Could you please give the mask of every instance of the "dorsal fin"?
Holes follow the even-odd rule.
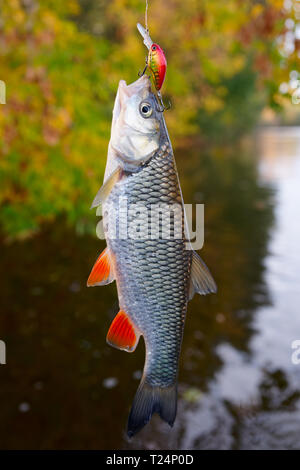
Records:
[[[99,286],[108,284],[114,281],[115,279],[113,272],[111,263],[110,254],[108,248],[105,249],[100,255],[96,261],[89,276],[87,283],[87,287],[94,286]]]
[[[193,297],[195,292],[196,292],[202,295],[205,295],[209,293],[217,293],[217,287],[215,282],[208,268],[199,255],[194,251],[192,251],[192,257],[191,274],[189,296],[190,301]]]
[[[128,352],[133,352],[137,345],[139,340],[139,336],[134,325],[124,310],[120,310],[114,319],[109,329],[106,340],[108,344],[119,349],[124,350]]]

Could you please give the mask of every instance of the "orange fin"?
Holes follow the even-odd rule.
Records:
[[[88,279],[87,284],[88,287],[93,286],[99,286],[108,284],[114,281],[114,276],[112,270],[110,257],[108,248],[106,248],[101,254],[98,258],[93,267]]]
[[[138,344],[139,337],[134,326],[132,322],[126,313],[121,309],[114,319],[109,329],[106,340],[108,344],[119,349],[124,350],[128,352],[133,352]]]

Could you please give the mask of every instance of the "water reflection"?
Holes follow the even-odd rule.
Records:
[[[0,368],[1,423],[5,423],[0,438],[1,448],[199,448],[299,448],[299,370],[291,362],[291,341],[300,336],[297,306],[299,302],[300,261],[297,243],[300,231],[297,215],[300,192],[300,131],[296,129],[268,129],[258,135],[258,160],[250,151],[240,150],[231,155],[216,153],[205,154],[194,148],[188,151],[177,149],[177,161],[186,202],[205,202],[205,243],[202,255],[212,271],[219,287],[218,295],[205,298],[197,296],[190,302],[181,359],[178,416],[173,431],[157,417],[130,442],[124,435],[127,414],[139,380],[144,360],[144,349],[142,342],[135,354],[125,354],[106,346],[105,337],[110,323],[118,308],[114,285],[87,290],[85,283],[91,267],[102,246],[98,240],[87,236],[78,237],[61,219],[46,228],[34,239],[5,246],[0,269],[2,304],[0,323],[0,337],[7,342],[7,365]]]

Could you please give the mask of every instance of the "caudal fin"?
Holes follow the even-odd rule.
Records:
[[[176,417],[177,405],[177,383],[167,387],[151,386],[144,379],[141,382],[135,396],[129,416],[127,432],[128,436],[131,437],[144,427],[148,423],[155,412],[159,414],[161,418],[171,426],[173,426]]]

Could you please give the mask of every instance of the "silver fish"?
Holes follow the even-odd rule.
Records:
[[[88,280],[88,286],[103,285],[116,280],[120,309],[108,332],[107,342],[113,346],[131,352],[136,348],[140,336],[145,337],[146,357],[143,375],[133,402],[128,422],[128,435],[133,437],[151,418],[156,411],[171,427],[175,421],[177,405],[177,387],[178,365],[188,301],[195,293],[204,294],[216,292],[216,285],[207,267],[195,251],[186,248],[187,241],[183,234],[185,225],[182,195],[171,144],[163,117],[147,76],[143,76],[128,87],[124,81],[120,82],[115,102],[104,184],[95,197],[92,208],[102,204],[107,247],[97,260]],[[163,226],[159,225],[158,236],[154,237],[148,215],[153,207],[160,207],[163,217],[169,215],[169,207],[179,207],[180,237],[175,236],[176,229],[175,216],[170,218],[170,236],[163,236]],[[124,226],[129,227],[139,219],[139,230],[127,237],[121,234]],[[139,215],[128,211],[128,207],[141,207]],[[126,208],[119,201],[126,201]]]

